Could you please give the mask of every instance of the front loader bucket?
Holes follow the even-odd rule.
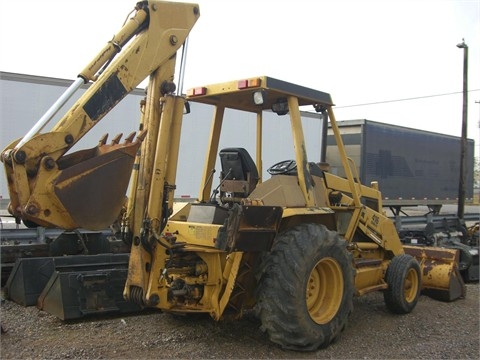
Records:
[[[38,258],[28,258],[18,259],[15,263],[5,286],[5,294],[8,299],[24,306],[31,306],[36,304],[39,295],[48,281],[55,268],[53,258],[49,257],[40,257]]]
[[[432,247],[410,246],[404,246],[405,252],[415,257],[420,265],[422,273],[422,293],[434,299],[444,301],[452,301],[466,296],[466,288],[462,277],[458,268],[459,260],[459,251],[455,249]]]
[[[139,311],[140,307],[135,304],[126,302],[123,298],[123,290],[127,275],[129,254],[102,254],[100,255],[80,255],[56,257],[34,258],[26,258],[18,259],[7,282],[6,289],[7,298],[25,306],[37,305],[38,308],[58,317],[63,320],[75,319],[92,314],[98,314]]]
[[[37,304],[38,308],[63,320],[68,320],[80,318],[91,315],[135,312],[141,310],[140,306],[134,303],[126,301],[123,297],[123,290],[127,277],[128,269],[107,269],[76,272],[78,271],[63,272],[55,271],[40,295]]]

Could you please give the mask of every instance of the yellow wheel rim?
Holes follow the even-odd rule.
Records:
[[[306,300],[308,311],[311,317],[316,323],[321,324],[327,323],[336,315],[341,304],[343,293],[344,285],[342,269],[336,260],[332,258],[322,258],[311,271],[307,284],[306,293]]]
[[[418,290],[419,283],[417,273],[414,268],[410,268],[407,273],[407,275],[405,279],[404,288],[404,299],[409,303],[413,302],[415,300]]]

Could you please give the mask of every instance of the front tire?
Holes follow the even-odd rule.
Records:
[[[271,341],[278,344],[283,348],[300,351],[311,351],[321,347],[325,347],[338,338],[347,323],[348,317],[353,308],[354,284],[354,273],[351,254],[346,247],[346,241],[342,240],[336,233],[319,224],[301,224],[279,235],[272,248],[263,261],[257,291],[257,315],[261,321],[263,330],[267,332]]]
[[[401,254],[393,258],[387,269],[385,279],[388,285],[388,289],[384,291],[384,299],[387,307],[391,312],[399,314],[405,314],[410,312],[416,307],[421,290],[421,276],[420,267],[415,258],[407,254]]]

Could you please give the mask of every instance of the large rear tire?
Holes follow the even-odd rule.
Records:
[[[391,312],[399,314],[405,314],[410,312],[416,307],[421,290],[421,276],[420,267],[415,258],[407,254],[400,254],[402,255],[395,256],[388,267],[385,278],[388,285],[388,289],[384,291],[384,299],[387,307]]]
[[[271,341],[278,344],[283,348],[300,351],[311,351],[321,347],[325,347],[338,338],[347,323],[348,317],[353,308],[354,284],[354,273],[351,254],[346,247],[346,241],[341,239],[336,233],[319,224],[301,224],[279,235],[276,240],[270,253],[266,255],[262,263],[257,292],[257,315],[261,321],[263,330],[267,332]]]

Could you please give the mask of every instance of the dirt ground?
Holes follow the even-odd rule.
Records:
[[[1,359],[166,359],[189,358],[212,359],[216,358],[245,359],[399,359],[478,359],[480,355],[479,334],[479,284],[467,284],[467,297],[450,303],[437,301],[422,295],[414,312],[406,315],[395,315],[388,312],[381,293],[374,293],[355,299],[353,312],[348,326],[339,340],[325,349],[307,353],[286,351],[271,343],[265,334],[261,332],[259,321],[250,315],[241,320],[229,322],[216,322],[207,316],[201,316],[180,318],[164,313],[152,311],[129,315],[89,318],[78,321],[64,322],[34,307],[23,307],[10,301],[3,301],[1,307],[1,322],[6,332],[1,335]]]

